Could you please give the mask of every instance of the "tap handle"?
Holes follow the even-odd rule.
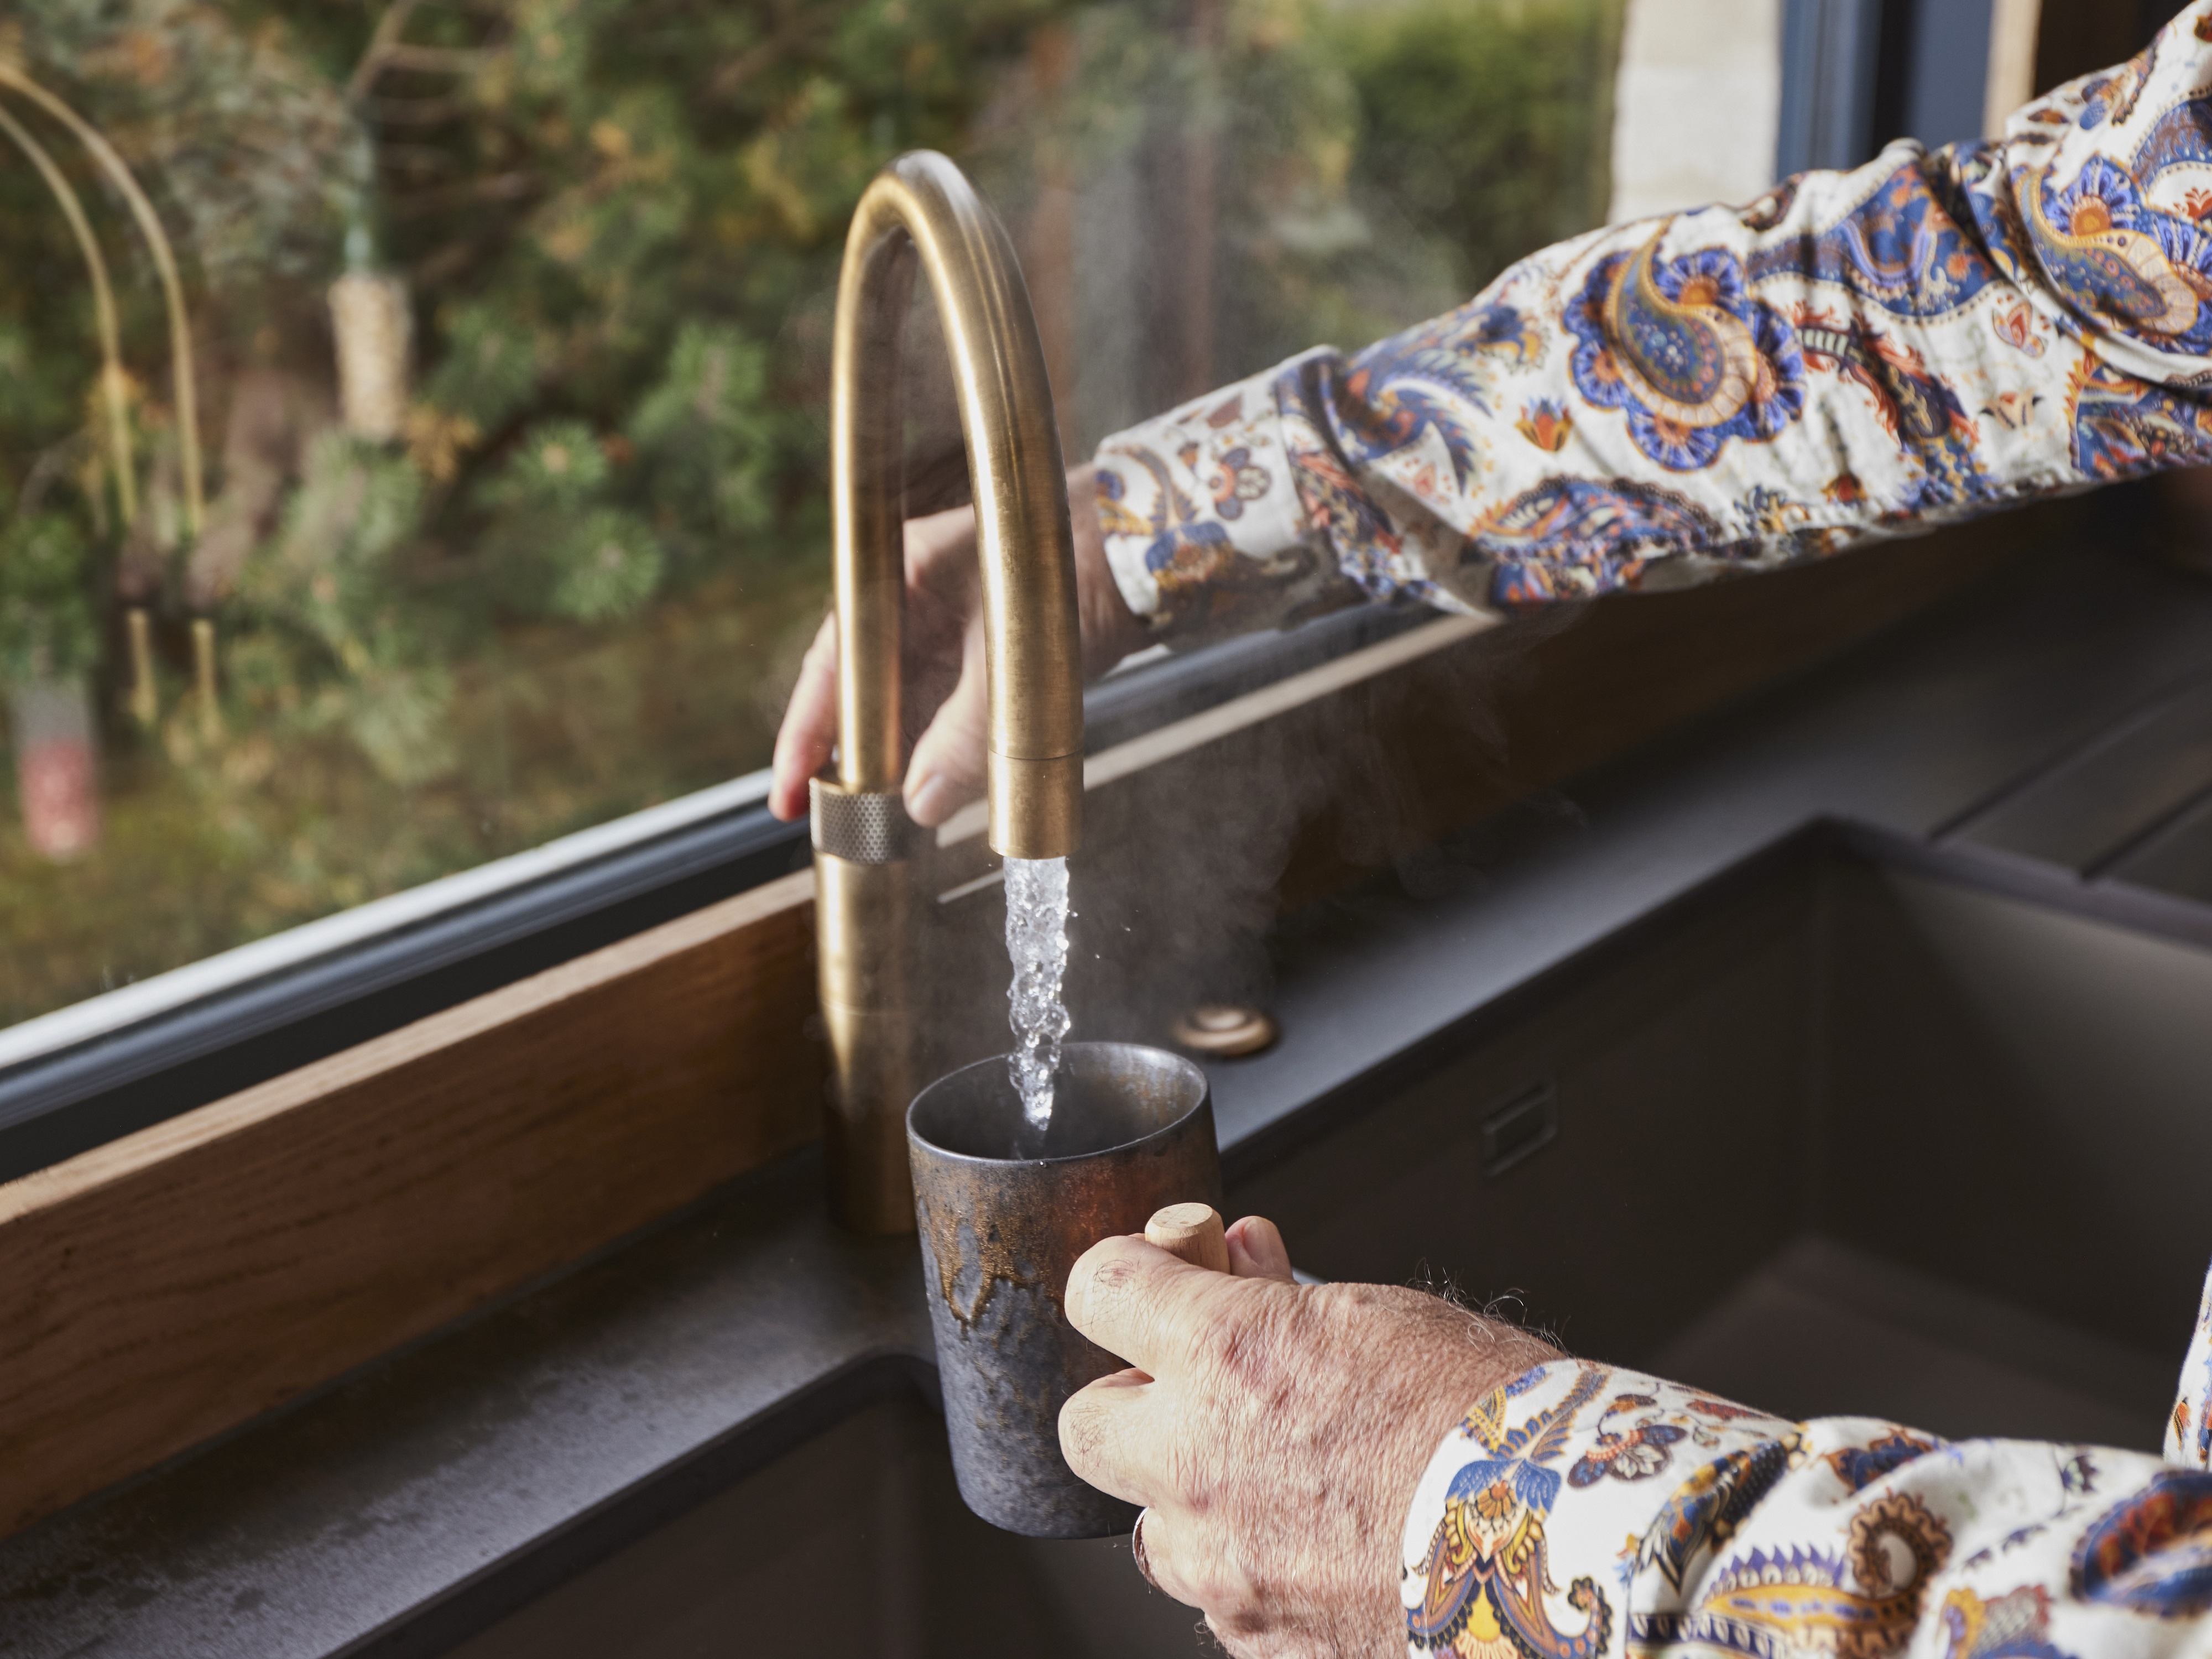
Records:
[[[1199,1202],[1170,1205],[1158,1211],[1147,1223],[1145,1236],[1149,1243],[1194,1265],[1223,1273],[1231,1271],[1222,1217],[1211,1206]]]

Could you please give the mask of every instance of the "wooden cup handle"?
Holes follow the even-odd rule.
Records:
[[[1169,1206],[1157,1212],[1147,1223],[1145,1235],[1147,1242],[1195,1266],[1225,1273],[1231,1271],[1223,1219],[1211,1206],[1194,1202]]]

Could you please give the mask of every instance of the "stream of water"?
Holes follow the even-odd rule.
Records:
[[[1032,860],[1008,857],[1004,860],[1006,911],[1006,936],[1012,971],[1009,997],[1010,1023],[1018,1039],[1008,1066],[1030,1124],[1041,1132],[1049,1121],[1054,1103],[1054,1079],[1071,1020],[1061,998],[1061,983],[1067,960],[1068,877],[1065,858]]]

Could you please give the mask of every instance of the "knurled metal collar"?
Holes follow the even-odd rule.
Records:
[[[834,783],[817,778],[810,781],[811,842],[815,850],[854,864],[878,865],[902,861],[921,849],[923,831],[908,815],[897,793],[867,793],[848,792]]]

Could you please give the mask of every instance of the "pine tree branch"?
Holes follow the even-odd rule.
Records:
[[[532,194],[543,185],[537,173],[518,171],[396,197],[392,209],[396,217],[415,217],[452,208],[480,204],[517,200]]]
[[[396,44],[386,49],[380,69],[410,70],[422,72],[461,76],[471,75],[495,54],[490,49],[472,47],[448,47]]]
[[[348,82],[345,93],[349,100],[358,105],[365,100],[379,77],[388,70],[411,70],[421,73],[471,76],[495,54],[493,48],[434,46],[406,44],[404,31],[424,0],[391,0]]]
[[[380,124],[397,126],[429,126],[447,124],[467,113],[468,106],[461,99],[448,97],[380,97],[368,100],[363,106],[367,112]]]
[[[733,96],[750,80],[812,37],[823,32],[837,19],[823,15],[832,9],[815,4],[800,4],[787,12],[781,24],[769,36],[719,68],[708,82],[710,95],[721,100]]]
[[[421,0],[392,0],[380,18],[369,42],[346,85],[346,98],[356,104],[366,96],[379,76],[388,64],[387,54],[398,45],[409,21],[421,3]]]

